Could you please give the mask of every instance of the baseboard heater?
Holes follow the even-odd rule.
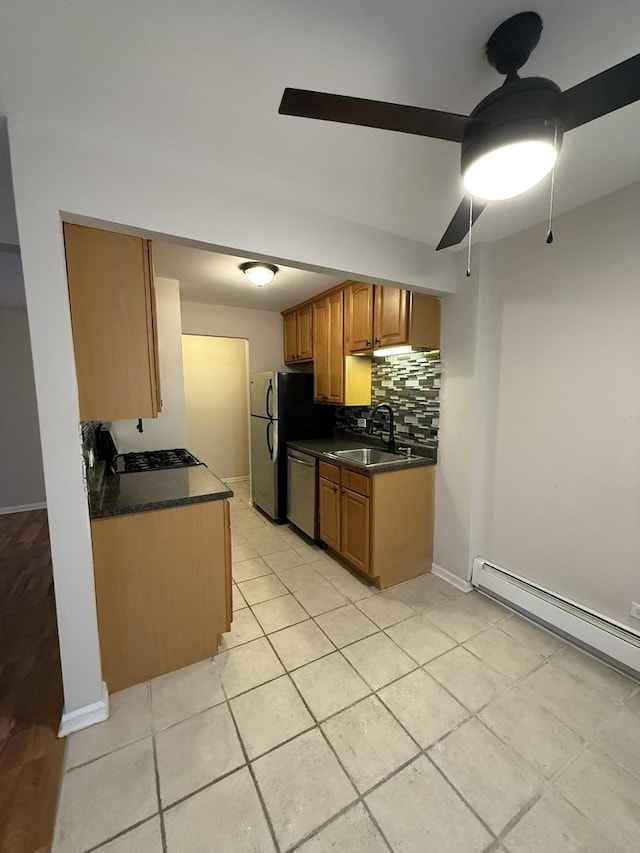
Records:
[[[640,678],[640,631],[634,630],[510,571],[490,563],[478,556],[474,561],[471,581],[474,587],[540,623],[572,642],[599,656],[615,667],[636,678]]]

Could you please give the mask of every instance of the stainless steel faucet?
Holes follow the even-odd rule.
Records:
[[[367,434],[373,434],[375,415],[382,409],[387,410],[389,415],[389,438],[387,444],[387,448],[390,453],[395,453],[396,450],[394,428],[394,415],[393,410],[389,404],[382,403],[375,406],[371,413],[367,428]],[[379,431],[384,433],[384,428]]]

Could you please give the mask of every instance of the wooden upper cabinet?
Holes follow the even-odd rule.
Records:
[[[64,234],[69,293],[81,421],[156,418],[161,408],[154,282],[150,242],[144,239],[76,225],[64,224]]]
[[[440,303],[437,298],[426,294],[419,294],[388,286],[375,286],[374,324],[374,347],[406,345],[422,349],[440,349]]]
[[[313,359],[313,315],[312,306],[309,305],[297,310],[297,359],[308,361]]]
[[[295,362],[297,358],[297,311],[292,311],[283,315],[284,360],[287,363]]]
[[[314,396],[316,401],[324,402],[328,400],[329,388],[329,348],[330,320],[329,301],[327,297],[313,303],[313,340],[314,362]]]
[[[328,373],[328,402],[340,404],[344,402],[344,392],[345,370],[343,344],[344,336],[344,320],[343,291],[338,291],[328,296],[329,310]]]
[[[373,328],[374,324],[374,285],[363,282],[352,282],[345,289],[345,354],[372,349],[374,338]]]
[[[304,361],[311,361],[313,357],[313,314],[312,305],[308,305],[298,309],[283,313],[284,359],[286,364]]]
[[[407,344],[409,336],[409,319],[410,295],[408,291],[392,287],[376,286],[375,291],[374,332],[374,346],[385,346]]]

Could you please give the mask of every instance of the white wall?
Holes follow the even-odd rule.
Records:
[[[2,412],[0,419],[0,512],[45,502],[44,487],[38,418],[27,314],[25,308],[0,306],[0,405]],[[5,253],[0,252],[0,261]]]
[[[246,339],[192,335],[182,335],[187,422],[187,447],[221,479],[244,477],[249,475],[248,370]]]
[[[553,247],[545,246],[543,228],[532,229],[495,245],[490,285],[499,327],[494,338],[498,368],[492,377],[497,397],[491,466],[483,486],[483,502],[492,508],[479,546],[486,557],[626,624],[640,627],[629,615],[631,601],[640,601],[640,299],[639,183],[558,219]]]
[[[185,334],[205,335],[244,338],[248,339],[249,349],[249,372],[256,372],[285,369],[283,361],[283,343],[282,318],[279,313],[196,303],[182,302],[182,329]]]
[[[136,429],[137,421],[116,421],[111,424],[120,452],[137,451],[135,450],[185,447],[187,443],[185,400],[182,354],[182,329],[179,282],[175,279],[155,278],[158,331],[158,341],[162,410],[156,419],[144,419],[142,434]]]
[[[266,255],[293,266],[300,264],[344,272],[346,277],[365,278],[427,288],[436,293],[453,291],[452,261],[419,243],[307,209],[289,206],[255,194],[249,185],[238,191],[237,181],[247,183],[244,176],[212,165],[200,172],[181,149],[161,160],[159,151],[127,144],[127,139],[119,136],[118,143],[80,127],[9,118],[9,128],[17,215],[24,270],[41,432],[65,699],[66,714],[101,701],[102,690],[88,510],[83,484],[78,432],[79,413],[60,217],[63,210],[95,224],[119,223],[155,235],[169,235],[230,248],[235,254]],[[252,362],[252,370],[274,366],[270,363]],[[192,324],[188,331],[211,333]]]
[[[443,300],[441,448],[436,499],[436,562],[464,578],[469,578],[472,558],[479,555],[636,629],[639,623],[629,617],[631,602],[640,600],[640,312],[638,219],[640,184],[635,185],[559,218],[554,225],[555,243],[547,247],[542,225],[488,247],[480,253],[474,376],[467,388],[465,367],[472,364],[473,296],[464,297],[465,280],[461,274],[458,295]]]
[[[460,285],[457,293],[441,298],[441,358],[442,370],[438,440],[438,463],[436,471],[436,500],[434,526],[434,563],[466,580],[469,576],[467,569],[470,565],[471,508],[477,411],[477,379],[476,363],[478,292],[483,251],[485,247],[477,247],[474,251],[471,277],[465,278],[466,252],[459,252],[456,259]]]

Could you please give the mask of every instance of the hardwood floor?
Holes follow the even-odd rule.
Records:
[[[50,849],[66,742],[57,737],[63,702],[62,685],[46,510],[0,516],[0,850],[4,853],[44,853]]]

